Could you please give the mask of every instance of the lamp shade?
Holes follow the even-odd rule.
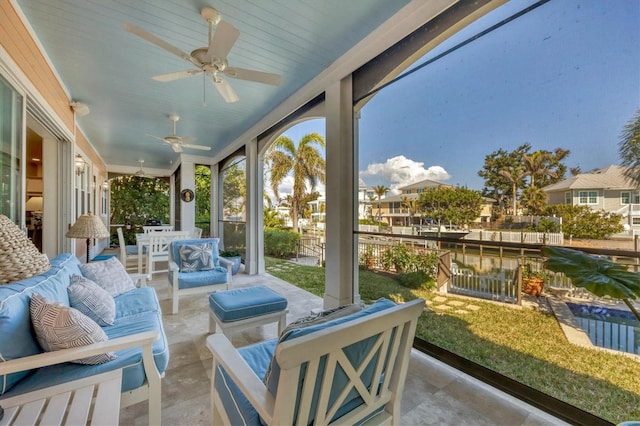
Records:
[[[32,197],[26,202],[25,209],[27,211],[42,211],[43,207],[43,197],[35,196],[36,197]]]
[[[90,213],[80,216],[66,234],[67,238],[90,239],[95,238],[97,239],[110,237],[110,234],[99,217]]]

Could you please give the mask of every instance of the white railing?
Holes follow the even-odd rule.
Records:
[[[507,231],[498,231],[474,230],[465,235],[464,239],[471,240],[520,243],[531,244],[564,245],[564,238],[562,233],[521,232]]]
[[[454,268],[447,287],[447,292],[461,294],[491,300],[514,303],[517,301],[517,284],[513,275],[513,271],[509,271],[501,270],[500,272],[491,274],[478,274],[470,270],[457,270]]]

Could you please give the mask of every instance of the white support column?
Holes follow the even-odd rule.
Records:
[[[245,148],[246,158],[245,176],[246,180],[246,203],[245,207],[246,215],[246,239],[245,272],[251,275],[265,273],[263,241],[264,243],[263,222],[263,168],[263,162],[259,157],[257,140],[253,139]]]
[[[221,205],[221,201],[218,199],[219,189],[218,185],[219,179],[219,164],[217,163],[210,166],[211,173],[210,176],[211,181],[210,206],[210,235],[215,237],[220,235],[219,228],[218,230],[220,216],[219,213],[219,206]]]
[[[353,110],[352,105],[352,82],[350,76],[329,86],[325,93],[326,133],[326,177],[327,198],[326,223],[326,262],[324,308],[331,308],[344,304],[359,301],[359,295],[354,295],[354,284],[356,277],[357,259],[355,255],[354,234],[355,219],[354,212],[354,202],[356,195],[354,180]]]
[[[191,231],[195,226],[195,201],[187,202],[180,200],[180,230]],[[180,166],[180,190],[189,189],[195,192],[195,164],[192,162],[186,161],[188,162],[183,161]],[[180,197],[180,193],[175,195]]]

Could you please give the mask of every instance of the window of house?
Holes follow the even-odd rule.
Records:
[[[22,192],[21,177],[22,169],[21,165],[22,151],[22,121],[23,97],[0,75],[0,198],[0,213],[6,216],[15,223],[19,223],[22,209],[20,201]]]
[[[579,194],[579,204],[585,205],[590,205],[597,204],[598,192],[596,191],[580,191]]]
[[[640,217],[633,217],[632,220],[632,224],[635,225],[640,225]]]
[[[628,192],[621,192],[620,195],[620,203],[624,205],[626,205],[630,204],[630,193]]]
[[[572,196],[572,192],[570,191],[566,192],[565,193],[565,204],[567,204],[571,205],[573,202]]]

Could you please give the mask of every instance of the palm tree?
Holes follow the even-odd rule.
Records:
[[[622,165],[626,167],[625,176],[633,181],[636,185],[640,187],[640,109],[638,109],[635,114],[635,115],[625,126],[621,134],[618,146]]]
[[[530,178],[530,187],[535,187],[535,178],[539,176],[541,177],[553,173],[548,168],[548,162],[551,158],[551,154],[547,151],[536,151],[530,154],[523,154],[524,166],[527,173]]]
[[[518,165],[518,166],[507,169],[500,170],[499,174],[507,180],[511,184],[512,188],[512,207],[513,209],[512,214],[515,215],[517,214],[517,189],[522,180],[529,173],[522,166]]]
[[[313,192],[319,182],[325,183],[326,169],[325,161],[317,147],[324,149],[326,144],[324,138],[317,133],[311,133],[302,137],[297,147],[289,137],[283,135],[276,139],[266,155],[265,160],[269,165],[271,177],[271,185],[275,196],[279,199],[278,187],[289,174],[293,173],[293,190],[290,198],[293,227],[293,232],[298,232],[298,213],[300,209],[300,205],[307,194],[307,183]]]
[[[406,196],[402,196],[401,199],[402,206],[407,209],[407,212],[409,216],[409,224],[413,226],[413,218],[418,210],[419,208],[419,203],[417,199],[410,199]]]
[[[377,220],[381,222],[381,205],[380,201],[383,196],[389,191],[389,188],[388,188],[383,185],[377,185],[373,187],[373,190],[377,197],[378,201],[378,211]]]

